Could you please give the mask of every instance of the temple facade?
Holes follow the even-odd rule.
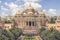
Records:
[[[6,18],[5,19],[0,18],[0,27],[5,29],[10,29],[14,27],[17,27],[23,29],[23,30],[37,30],[37,29],[40,29],[41,27],[45,27],[46,29],[50,29],[51,27],[55,28],[55,29],[60,30],[59,26],[60,27],[60,17],[58,17],[56,16],[56,17],[54,17],[53,19],[50,16],[46,16],[46,14],[43,11],[38,11],[33,8],[31,5],[27,6],[26,9],[24,9],[23,11],[22,10],[18,10],[14,16],[6,16]],[[22,12],[21,11],[22,11]]]
[[[13,19],[14,19],[15,22],[17,27],[23,29],[23,34],[29,34],[29,33],[33,35],[33,34],[37,34],[37,29],[39,29],[43,26],[45,26],[46,21],[46,17],[44,12],[41,11],[41,12],[36,11],[30,4],[23,12],[18,11],[15,15]]]
[[[36,29],[42,27],[40,26],[45,26],[45,21],[46,17],[44,12],[41,11],[41,12],[36,11],[30,4],[27,8],[28,9],[26,9],[22,12],[19,11],[15,14],[14,19],[19,28],[25,29],[23,28],[30,29]]]

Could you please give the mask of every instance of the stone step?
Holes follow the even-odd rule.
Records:
[[[36,30],[38,28],[34,27],[27,27],[23,28],[23,30]]]
[[[23,30],[23,34],[37,34],[37,31],[35,30]]]

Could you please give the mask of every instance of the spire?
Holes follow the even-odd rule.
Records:
[[[30,2],[29,4],[26,8],[25,12],[28,13],[34,13],[35,11]]]
[[[29,3],[28,9],[33,9],[32,5]]]
[[[30,7],[32,7],[30,3],[29,6]]]

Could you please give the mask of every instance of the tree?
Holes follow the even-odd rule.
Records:
[[[10,32],[12,32],[15,37],[15,40],[19,39],[17,38],[20,37],[22,33],[22,29],[15,27],[11,29],[10,28]]]
[[[8,40],[10,38],[8,38],[2,33],[3,31],[2,27],[1,29],[0,27],[0,40]]]
[[[9,30],[4,29],[0,28],[0,40],[17,40],[20,36],[22,33],[22,29],[14,27],[15,28],[13,28]]]
[[[56,18],[52,17],[51,18],[50,23],[55,23]]]
[[[9,40],[9,38],[8,38],[4,35],[0,35],[0,40]]]
[[[52,29],[42,31],[39,33],[41,38],[44,40],[60,40],[59,36],[60,38],[60,32],[53,28],[50,28]]]
[[[45,30],[46,30],[45,27],[40,27],[42,28],[38,29],[38,32],[39,34]]]
[[[3,30],[2,33],[4,35],[8,38],[10,39],[8,40],[14,40],[14,35],[8,30]]]

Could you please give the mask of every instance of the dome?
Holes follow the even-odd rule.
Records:
[[[30,14],[34,14],[38,13],[31,5],[30,3],[29,5],[26,9],[26,10],[22,12],[24,13]]]

